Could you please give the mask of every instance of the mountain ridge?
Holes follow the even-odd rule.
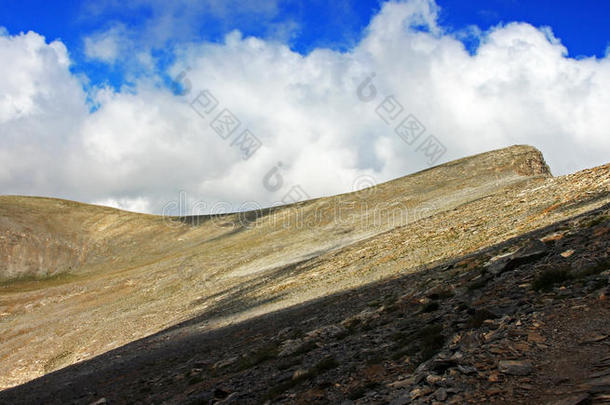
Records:
[[[65,278],[8,281],[0,289],[0,337],[5,343],[0,350],[0,387],[9,387],[100,354],[195,317],[205,317],[198,327],[208,330],[388,278],[417,271],[436,262],[462,255],[603,206],[610,201],[608,165],[566,176],[552,177],[539,150],[525,146],[517,146],[466,158],[379,185],[371,190],[313,200],[275,209],[273,214],[245,218],[243,213],[229,214],[204,223],[190,224],[179,218],[166,218],[77,204],[68,233],[89,227],[97,232],[91,239],[78,242],[87,247],[85,264]],[[35,200],[17,206],[17,214],[8,210],[10,198],[0,196],[0,235],[5,235],[7,218],[28,225]],[[311,220],[308,226],[298,228],[293,220],[298,213]],[[332,206],[346,207],[347,221],[338,217]],[[55,228],[42,221],[49,236]],[[49,344],[48,336],[62,336]],[[91,217],[89,208],[99,212]],[[46,216],[41,210],[36,218]]]

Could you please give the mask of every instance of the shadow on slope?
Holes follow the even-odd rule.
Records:
[[[392,278],[304,303],[215,330],[205,330],[205,324],[222,309],[218,305],[214,310],[153,335],[126,345],[89,360],[65,368],[17,387],[0,392],[0,403],[89,403],[102,397],[111,403],[158,402],[162,401],[204,403],[231,392],[246,394],[242,399],[243,403],[253,403],[275,395],[269,387],[291,388],[302,380],[290,379],[297,365],[307,368],[309,378],[338,367],[342,374],[331,374],[338,379],[355,365],[375,364],[384,356],[398,352],[396,345],[403,341],[407,346],[403,355],[412,352],[421,361],[435,353],[462,322],[458,318],[446,325],[436,311],[446,305],[442,300],[453,295],[442,289],[450,285],[459,285],[462,309],[467,313],[488,292],[483,292],[485,285],[476,286],[471,282],[480,278],[482,264],[492,256],[560,229],[566,229],[571,221],[598,225],[597,217],[607,222],[609,204],[601,208],[506,241],[478,252],[437,264],[426,270]],[[287,341],[298,341],[313,331],[323,335],[326,325],[342,325],[341,335],[334,335],[336,349],[315,345],[298,348],[292,357],[279,357],[278,352]],[[497,306],[484,309],[493,316],[516,309],[509,302],[521,276],[512,271],[494,276],[486,275],[486,280],[495,280],[499,293]],[[255,288],[265,277],[278,276],[308,265],[308,260],[275,270],[253,281],[246,289]],[[399,331],[391,336],[395,343],[388,348],[388,336],[375,337],[374,331],[385,322],[392,322]],[[385,317],[359,324],[357,332],[349,321],[366,311],[384,313]],[[250,305],[239,300],[240,290],[234,290],[222,303],[230,309],[234,305]],[[465,327],[477,327],[480,314],[476,309]],[[438,306],[422,305],[417,297],[435,300]],[[414,338],[425,342],[413,349],[408,342]],[[333,350],[335,355],[343,355],[339,362],[326,355]],[[351,333],[360,333],[360,340],[352,342]],[[430,336],[421,333],[429,329]]]

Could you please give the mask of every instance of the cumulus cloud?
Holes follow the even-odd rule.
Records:
[[[80,80],[70,73],[67,49],[58,41],[48,43],[36,33],[0,37],[0,57],[14,62],[0,66],[0,155],[0,188],[3,194],[41,194],[101,203],[139,211],[160,213],[170,205],[175,212],[178,200],[187,199],[185,215],[194,206],[198,212],[218,211],[218,201],[229,201],[236,210],[247,200],[264,206],[296,196],[294,187],[312,197],[350,191],[363,180],[380,182],[429,167],[430,158],[421,147],[431,134],[447,149],[437,163],[512,144],[532,144],[543,151],[555,175],[604,163],[609,155],[610,58],[571,59],[550,28],[536,28],[526,23],[509,23],[484,32],[469,30],[481,45],[470,54],[456,35],[445,31],[438,23],[438,5],[428,0],[386,3],[372,20],[362,40],[348,53],[319,48],[306,55],[295,53],[282,41],[245,37],[235,30],[220,43],[184,43],[175,47],[176,61],[169,72],[185,90],[179,95],[159,85],[159,81],[149,76],[139,78],[132,87],[119,90],[103,88],[88,93],[97,108],[91,112]],[[209,124],[226,108],[241,124],[231,135],[217,133]],[[240,136],[246,128],[262,145],[245,161]],[[401,138],[395,129],[409,115],[426,129]],[[217,107],[206,116],[203,100]],[[112,51],[99,54],[111,61]]]
[[[104,31],[98,32],[84,38],[84,48],[85,56],[89,59],[96,60],[110,64],[114,64],[128,49],[127,39],[126,38],[127,34],[125,28],[121,25],[116,25]]]
[[[135,0],[127,2],[116,0],[102,0],[83,4],[83,18],[95,20],[102,16],[107,16],[114,21],[112,26],[85,39],[85,51],[88,56],[112,63],[119,55],[126,56],[131,52],[142,54],[149,54],[156,50],[163,50],[174,43],[194,40],[198,38],[202,26],[213,33],[225,32],[237,25],[244,27],[267,27],[270,34],[287,40],[298,27],[293,21],[274,21],[279,12],[278,0],[263,0],[251,3],[235,0],[205,0],[201,1],[185,0],[168,1],[160,0]],[[129,17],[135,13],[146,16],[135,21]]]
[[[0,163],[0,190],[5,194],[69,195],[71,187],[79,187],[66,181],[71,175],[64,163],[79,142],[79,129],[88,112],[82,85],[69,71],[69,58],[65,46],[59,41],[47,43],[43,37],[33,32],[24,34],[0,37],[0,53],[2,60],[11,61],[0,65]]]

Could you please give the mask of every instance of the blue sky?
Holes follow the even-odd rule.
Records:
[[[341,51],[349,50],[362,38],[364,29],[380,8],[379,0],[338,1],[314,0],[308,1],[289,0],[277,2],[273,11],[251,19],[246,11],[241,15],[209,15],[202,9],[194,13],[200,22],[188,30],[177,29],[153,47],[157,69],[162,72],[173,60],[172,46],[182,42],[197,41],[221,41],[228,32],[237,28],[246,36],[272,38],[279,34],[268,27],[288,22],[295,25],[279,39],[289,44],[292,50],[305,54],[316,48],[323,47]],[[120,62],[111,66],[85,58],[83,39],[119,22],[135,32],[142,30],[156,17],[154,6],[143,1],[136,7],[125,7],[107,0],[93,2],[70,0],[55,1],[52,6],[46,0],[2,0],[0,8],[0,24],[11,34],[33,30],[50,40],[59,39],[68,47],[73,63],[72,71],[86,74],[93,84],[109,83],[117,88],[126,81],[125,68]],[[439,24],[448,32],[458,32],[474,25],[485,31],[491,27],[513,21],[529,23],[536,27],[549,26],[567,49],[570,57],[579,58],[591,56],[603,57],[610,43],[609,2],[596,0],[568,1],[538,0],[534,1],[512,0],[437,0],[440,7]],[[468,37],[460,38],[471,52],[475,52],[479,42]],[[183,14],[190,13],[187,6]]]

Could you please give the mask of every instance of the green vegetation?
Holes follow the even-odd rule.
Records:
[[[387,313],[392,313],[397,312],[400,308],[400,307],[397,303],[393,302],[385,306],[383,311]]]
[[[584,225],[587,227],[593,227],[609,219],[610,217],[607,215],[601,215],[591,220],[587,223]]]
[[[485,320],[498,318],[495,314],[491,312],[486,309],[482,309],[480,310],[476,310],[467,323],[466,327],[472,329],[479,328],[483,324]]]
[[[63,351],[63,352],[58,355],[57,355],[50,359],[45,363],[44,368],[45,373],[49,373],[62,366],[65,362],[72,354],[70,351]]]
[[[293,353],[293,357],[295,354],[296,356],[305,354],[317,348],[318,347],[314,341],[309,341],[304,344],[297,350]]]
[[[420,348],[420,359],[422,363],[427,360],[436,354],[443,346],[444,342],[444,338],[442,334],[442,329],[443,329],[441,325],[432,325],[422,329],[422,330],[418,332],[417,337],[421,339]]]
[[[262,363],[266,361],[277,357],[279,350],[277,343],[271,343],[260,348],[252,352],[247,356],[241,359],[238,366],[239,370],[245,370],[255,366]]]
[[[378,307],[382,305],[383,301],[381,299],[378,299],[370,301],[366,304],[370,307]]]
[[[439,303],[435,301],[432,301],[424,305],[423,309],[422,307],[422,312],[424,312],[424,313],[437,311],[440,307]]]
[[[54,273],[50,275],[33,275],[29,274],[6,280],[0,280],[0,290],[3,292],[23,292],[55,286],[70,282],[78,278],[77,276],[67,271],[64,272]]]
[[[271,388],[264,397],[262,401],[263,403],[268,400],[272,400],[287,390],[298,385],[302,382],[316,377],[329,370],[336,368],[339,364],[333,356],[328,356],[319,361],[319,362],[305,373],[297,377],[279,384]]]
[[[324,372],[337,367],[339,364],[335,359],[334,357],[330,356],[328,356],[323,359],[316,364],[312,370],[310,370],[310,373],[315,372],[315,375],[321,374]]]
[[[450,298],[454,295],[454,292],[449,288],[441,288],[428,295],[428,298],[432,300],[442,300]]]
[[[392,335],[392,339],[396,342],[394,345],[394,352],[391,357],[394,360],[398,360],[407,355],[413,356],[418,355],[420,362],[426,361],[439,351],[443,346],[445,339],[442,334],[442,325],[438,324],[434,324],[423,328],[414,333],[408,333],[400,332]]]
[[[277,367],[278,367],[279,370],[285,370],[302,363],[302,357],[290,357],[280,361]]]
[[[572,279],[573,277],[567,267],[562,267],[560,268],[555,268],[547,269],[543,271],[535,278],[532,284],[533,290],[538,291],[546,292],[551,291],[554,285],[567,281]]]
[[[569,281],[585,278],[596,275],[610,268],[610,259],[606,259],[595,263],[582,269],[572,271],[569,265],[565,265],[560,267],[549,268],[542,271],[534,280],[532,284],[532,289],[536,291],[547,292],[551,291],[555,285]]]
[[[351,391],[347,394],[347,398],[351,400],[356,400],[362,397],[369,391],[373,390],[381,385],[377,382],[373,382],[369,381],[370,382],[367,382],[363,385],[359,386]]]
[[[472,291],[483,288],[487,284],[488,280],[486,277],[482,276],[467,284],[467,290]]]
[[[583,278],[598,274],[606,270],[610,269],[610,259],[605,259],[582,269],[575,273],[574,272],[574,277],[579,278]]]

